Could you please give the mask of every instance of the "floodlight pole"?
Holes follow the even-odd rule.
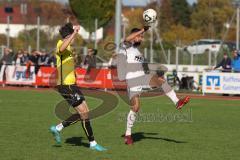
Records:
[[[192,54],[190,54],[190,64],[193,65],[194,59],[194,55]]]
[[[239,4],[237,7],[237,17],[236,15],[237,19],[237,24],[236,29],[237,27],[236,38],[236,49],[239,50],[239,11],[240,13]]]
[[[167,64],[170,64],[171,62],[171,52],[169,48],[168,53]]]
[[[208,55],[208,66],[211,67],[212,66],[211,63],[212,59],[211,61],[212,54],[211,50],[209,50]]]
[[[115,22],[115,38],[116,52],[118,52],[119,48],[119,46],[121,38],[121,19],[122,5],[121,7],[122,3],[122,0],[116,0],[116,4],[115,9],[116,9],[115,13],[116,11]]]
[[[239,50],[239,36],[240,28],[239,30],[240,21],[239,23],[240,19],[240,0],[232,0],[232,4],[236,7],[236,15],[237,13],[236,20],[237,24],[236,25],[236,49]]]
[[[95,19],[95,38],[94,36],[95,40],[94,47],[96,50],[98,48],[97,43],[97,37],[98,23],[98,19]]]
[[[179,52],[180,48],[178,47],[176,47],[176,54],[175,61],[176,69],[177,73],[178,71],[179,67],[178,69],[179,65]]]
[[[151,27],[150,32],[150,63],[153,63],[153,30]]]
[[[7,34],[7,48],[11,47],[10,46],[10,16],[7,16],[7,30],[6,28]]]
[[[38,52],[40,49],[40,16],[38,16],[37,19],[37,41],[36,48]]]
[[[147,62],[148,60],[148,56],[147,51],[148,53],[147,48],[144,48],[144,57]]]

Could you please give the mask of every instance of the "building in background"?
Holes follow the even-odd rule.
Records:
[[[9,31],[9,37],[17,37],[20,32],[26,30],[30,30],[34,29],[38,27],[37,22],[37,17],[40,17],[40,30],[47,32],[49,36],[53,36],[57,34],[60,26],[63,22],[67,22],[69,17],[63,12],[68,7],[64,5],[55,1],[44,1],[32,2],[25,0],[12,0],[5,2],[0,1],[0,34],[8,34]],[[89,35],[91,38],[95,37],[93,32],[92,35],[83,28],[81,28],[79,33],[83,39],[89,39]],[[103,39],[103,28],[97,29],[97,39]],[[54,6],[52,9],[51,5],[58,5],[58,7],[54,9]]]

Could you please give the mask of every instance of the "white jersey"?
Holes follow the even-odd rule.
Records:
[[[133,47],[131,47],[124,49],[120,49],[119,54],[124,54],[126,56],[127,66],[126,80],[136,78],[145,75],[145,73],[142,65],[144,62],[144,58],[143,56],[137,48]]]

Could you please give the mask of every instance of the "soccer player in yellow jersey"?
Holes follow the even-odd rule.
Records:
[[[57,143],[60,144],[61,142],[60,131],[61,133],[62,129],[80,120],[83,128],[89,141],[91,149],[99,151],[107,150],[97,143],[94,138],[92,129],[88,115],[89,110],[85,98],[80,89],[76,84],[76,79],[74,69],[74,59],[71,44],[78,33],[80,26],[74,26],[70,23],[67,23],[59,30],[62,40],[59,40],[57,44],[56,53],[58,75],[57,88],[58,91],[63,97],[75,110],[78,114],[74,114],[59,124],[55,126],[50,126],[50,130],[54,137]]]

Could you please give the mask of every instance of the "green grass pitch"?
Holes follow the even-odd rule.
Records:
[[[124,114],[129,111],[128,105],[121,101],[115,110],[99,118],[92,121],[94,131],[97,142],[109,149],[105,152],[98,152],[90,150],[87,146],[87,140],[79,122],[63,130],[62,135],[63,143],[61,147],[54,146],[54,140],[48,129],[50,125],[60,122],[54,115],[54,106],[61,98],[55,91],[20,91],[0,90],[0,160],[71,160],[75,159],[82,160],[160,160],[228,160],[235,160],[240,159],[240,101],[213,100],[199,99],[192,99],[189,105],[180,112],[175,110],[169,99],[165,97],[145,98],[141,100],[142,106],[140,118],[133,128],[136,142],[133,146],[126,146],[123,142],[123,138],[121,137],[125,130]],[[96,99],[87,97],[88,104],[93,107],[97,105],[100,101]],[[185,115],[185,120],[177,119],[171,119],[171,115]],[[151,116],[170,115],[167,120],[151,117]]]

